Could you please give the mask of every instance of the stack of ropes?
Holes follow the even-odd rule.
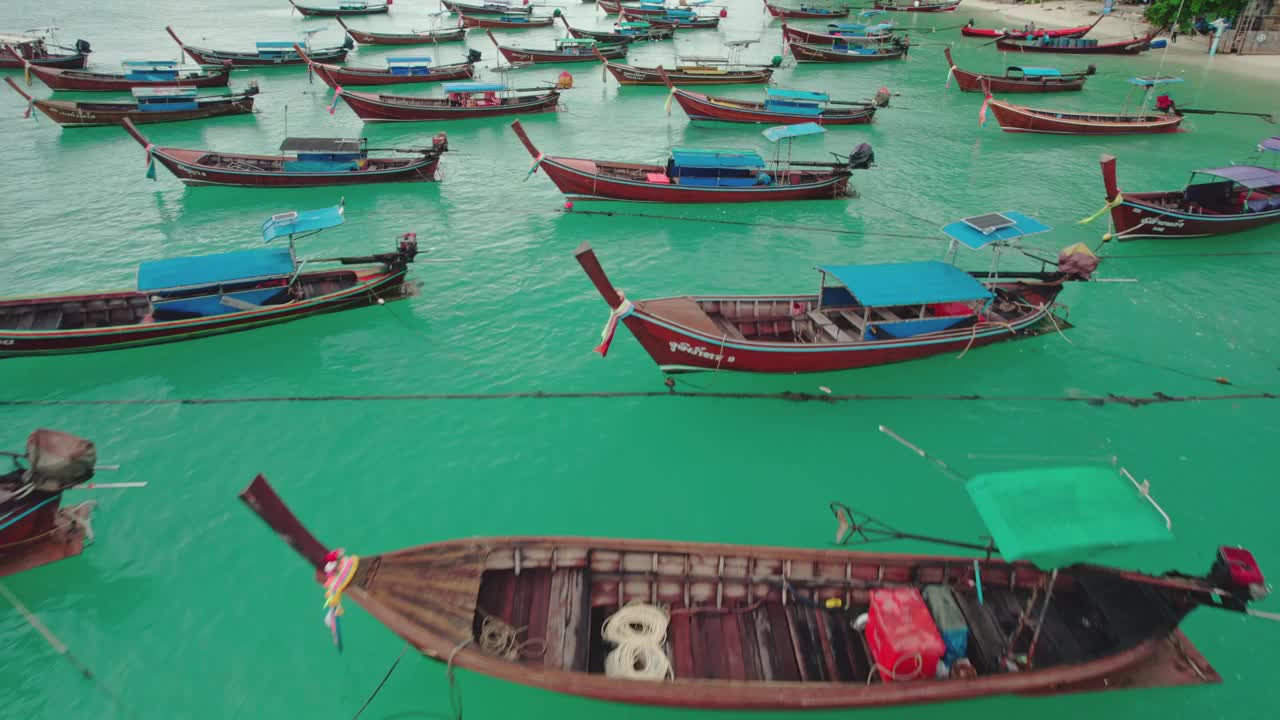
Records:
[[[479,648],[488,655],[499,657],[512,661],[541,656],[545,650],[543,641],[538,639],[519,640],[519,636],[527,630],[527,626],[516,628],[499,618],[482,611],[484,616],[478,639]]]
[[[605,658],[605,672],[607,677],[661,681],[674,678],[674,671],[662,646],[666,639],[666,631],[669,621],[669,613],[662,608],[639,601],[633,601],[624,606],[606,620],[602,629],[602,638],[616,646]]]

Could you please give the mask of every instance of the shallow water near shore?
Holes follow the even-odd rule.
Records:
[[[1280,577],[1280,535],[1274,528],[1277,410],[1273,400],[1211,400],[1137,407],[1064,401],[1079,396],[1214,396],[1277,391],[1276,257],[1274,230],[1209,240],[1108,244],[1100,276],[1138,281],[1074,285],[1063,293],[1074,329],[952,356],[849,373],[791,377],[691,376],[678,381],[688,390],[857,394],[918,398],[834,404],[695,398],[42,406],[0,404],[5,448],[17,448],[33,427],[57,427],[95,440],[102,461],[123,466],[105,481],[149,481],[146,490],[71,491],[68,502],[94,498],[96,542],[81,556],[4,580],[128,708],[83,678],[10,608],[0,606],[0,718],[350,718],[381,679],[404,643],[350,602],[343,623],[346,650],[337,654],[321,621],[322,592],[303,563],[236,500],[236,492],[262,471],[321,540],[363,554],[466,535],[573,534],[821,547],[832,535],[827,503],[837,498],[905,529],[969,539],[985,533],[962,488],[875,430],[883,423],[967,474],[1018,464],[969,454],[1116,456],[1151,488],[1174,521],[1177,543],[1112,555],[1114,563],[1154,571],[1207,569],[1217,544],[1243,544]],[[233,72],[232,87],[260,81],[259,115],[143,128],[156,145],[270,153],[287,135],[369,137],[371,146],[422,143],[442,129],[450,135],[442,183],[273,191],[185,187],[163,169],[149,182],[142,149],[119,128],[59,129],[46,119],[21,121],[22,101],[6,88],[0,95],[3,281],[6,296],[127,287],[140,260],[256,246],[260,222],[273,213],[346,202],[348,224],[303,242],[301,255],[386,251],[404,231],[452,262],[414,266],[422,294],[402,302],[212,339],[109,353],[0,362],[0,400],[152,400],[333,395],[662,390],[662,376],[628,332],[620,332],[607,360],[591,353],[608,312],[571,257],[585,239],[631,298],[699,292],[777,292],[813,289],[816,263],[934,259],[946,249],[938,227],[961,216],[1021,209],[1057,228],[1027,243],[1051,255],[1072,242],[1098,243],[1106,224],[1075,225],[1104,204],[1097,156],[1117,154],[1123,189],[1177,188],[1191,169],[1244,160],[1273,128],[1249,117],[1193,116],[1179,135],[1100,139],[1005,134],[976,124],[981,97],[946,87],[941,43],[953,41],[959,66],[986,72],[1019,62],[943,27],[999,21],[964,9],[948,16],[896,18],[917,28],[908,60],[849,67],[806,66],[779,71],[776,84],[857,100],[886,85],[896,96],[871,127],[840,128],[794,144],[794,157],[822,159],[869,141],[881,167],[854,175],[858,200],[706,208],[579,203],[578,210],[617,210],[615,217],[561,212],[562,196],[541,173],[524,181],[531,160],[502,119],[451,124],[364,125],[344,106],[327,115],[328,92],[299,68]],[[1270,669],[1280,664],[1280,626],[1202,610],[1183,629],[1225,679],[1224,685],[859,711],[861,718],[974,718],[1026,712],[1044,718],[1235,717],[1264,713],[1280,700]],[[285,0],[197,0],[168,8],[138,1],[7,3],[10,30],[59,23],[61,40],[89,39],[98,70],[128,59],[177,57],[164,24],[193,44],[230,50],[324,26],[317,47],[342,42],[335,22],[292,16]],[[556,155],[658,162],[672,145],[769,149],[757,126],[692,126],[661,88],[621,88],[594,64],[575,67],[565,111],[522,120],[541,151]],[[1185,74],[1173,93],[1182,106],[1277,112],[1276,88],[1151,53],[1137,58],[1037,56],[1034,65],[1099,66],[1084,92],[1014,99],[1034,106],[1110,111],[1124,104],[1130,75]],[[727,714],[610,705],[458,673],[467,718],[551,717],[587,720],[727,718]],[[364,718],[423,717],[449,708],[444,666],[409,652]],[[724,41],[766,35],[743,59],[763,63],[779,52],[779,28],[758,3],[734,0],[721,30],[683,32],[673,44],[684,55],[722,55]],[[427,28],[434,3],[398,0],[389,17],[351,19],[353,28]],[[671,65],[671,42],[636,47],[628,62]],[[574,26],[603,27],[612,22],[588,3],[564,8]],[[554,79],[561,67],[515,70],[506,79],[523,87]],[[560,27],[500,35],[531,47],[550,46]],[[358,49],[349,62],[370,65],[406,51]],[[425,50],[443,64],[464,57],[463,43]],[[495,50],[481,33],[468,40],[492,66]],[[711,89],[712,94],[752,98],[759,87]],[[836,717],[836,713],[758,713],[767,718]],[[962,266],[987,268],[987,255],[967,254]],[[903,542],[884,550],[929,550]]]

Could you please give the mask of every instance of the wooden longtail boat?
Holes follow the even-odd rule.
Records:
[[[657,28],[682,29],[705,29],[718,28],[721,18],[717,16],[700,16],[692,11],[673,9],[664,14],[640,13],[624,8],[620,14],[623,19],[629,21],[640,21],[647,22]]]
[[[533,7],[526,5],[520,5],[504,2],[487,2],[481,5],[457,2],[450,0],[441,0],[441,5],[452,13],[463,15],[496,15],[531,14]]]
[[[909,45],[905,41],[880,44],[869,46],[854,43],[840,42],[830,45],[811,44],[788,40],[787,45],[798,63],[857,63],[901,59],[908,53]]]
[[[198,96],[196,88],[159,87],[133,89],[134,102],[68,101],[31,98],[10,76],[4,80],[29,103],[29,111],[32,106],[63,127],[85,127],[118,124],[127,117],[137,124],[182,121],[252,113],[258,87],[252,83],[244,92],[230,95]]]
[[[474,64],[482,58],[478,51],[469,50],[468,62],[434,66],[430,65],[432,58],[424,56],[412,56],[386,57],[387,68],[363,66],[343,66],[314,62],[309,65],[310,70],[318,75],[330,86],[366,86],[417,83],[428,83],[473,78],[475,73]]]
[[[913,360],[940,354],[961,354],[965,349],[1069,327],[1065,320],[1054,316],[1055,300],[1068,276],[1062,273],[1000,274],[999,279],[980,279],[944,261],[817,267],[822,276],[821,293],[746,296],[680,296],[630,302],[609,281],[589,245],[584,244],[575,255],[616,318],[624,323],[664,373],[707,370],[767,373],[831,372]],[[995,234],[965,241],[975,249],[1019,235]],[[1048,227],[1015,212],[998,216],[1026,220],[1043,229]],[[949,225],[945,232],[964,232],[963,221]]]
[[[517,120],[511,126],[535,162],[532,172],[540,168],[570,200],[609,200],[674,203],[724,203],[831,199],[848,196],[848,183],[853,169],[866,169],[872,159],[854,151],[848,163],[778,162],[768,163],[755,151],[727,150],[675,149],[665,165],[643,164],[548,156],[539,152]],[[798,134],[821,132],[822,128],[811,123],[804,126],[791,126],[764,131],[771,140],[788,140],[795,135],[786,132],[792,127],[803,128]],[[777,130],[776,138],[768,133]]]
[[[896,40],[906,41],[906,37],[894,35],[892,26],[885,24],[870,26],[859,24],[833,24],[828,27],[829,32],[821,33],[808,31],[790,26],[785,23],[781,26],[784,42],[794,41],[814,45],[833,45],[838,43],[852,45],[870,45],[894,42]]]
[[[911,5],[903,5],[892,2],[877,2],[871,7],[875,10],[897,12],[913,12],[932,13],[951,12],[957,10],[961,0],[932,3],[925,3],[915,0]]]
[[[137,87],[227,87],[229,80],[231,67],[228,63],[220,67],[204,67],[196,69],[182,69],[174,61],[124,61],[122,73],[103,73],[80,70],[55,68],[26,64],[26,70],[54,91],[108,92],[128,92]]]
[[[457,28],[429,31],[418,31],[406,33],[383,33],[373,32],[351,28],[339,17],[337,21],[352,40],[358,44],[377,45],[416,45],[463,41],[465,37],[465,29]]]
[[[1090,65],[1082,72],[1064,73],[1052,68],[1038,68],[1009,66],[1003,76],[971,72],[958,68],[952,58],[950,48],[944,48],[944,53],[950,68],[949,78],[953,77],[961,90],[967,92],[983,92],[982,82],[987,81],[991,92],[1014,93],[1039,93],[1073,91],[1078,91],[1082,89],[1088,77],[1096,73],[1096,66]]]
[[[1115,135],[1171,133],[1179,131],[1183,117],[1175,112],[1148,112],[1145,99],[1139,107],[1138,112],[1110,114],[1065,112],[1056,110],[1027,107],[992,98],[986,79],[980,79],[986,94],[979,116],[980,124],[985,121],[986,109],[992,110],[1002,131],[1079,135]],[[1132,78],[1130,82],[1146,89],[1146,96],[1159,83],[1180,80],[1176,78]]]
[[[766,84],[771,80],[774,68],[761,66],[753,68],[743,67],[737,69],[724,58],[683,58],[684,63],[666,72],[673,82],[682,85]],[[605,61],[605,67],[621,85],[665,85],[660,68],[641,67]]]
[[[371,3],[366,0],[339,0],[337,6],[330,7],[326,6],[322,7],[299,4],[293,0],[288,0],[293,8],[302,15],[306,17],[331,17],[385,14],[390,11],[391,2]]]
[[[1064,38],[1080,38],[1088,34],[1101,20],[1106,15],[1101,15],[1090,25],[1056,29],[1047,29],[1035,28],[1022,30],[1010,29],[987,29],[975,27],[971,24],[967,24],[961,28],[961,34],[969,37],[1019,39],[1025,39],[1035,37]]]
[[[1019,52],[1073,54],[1091,54],[1136,55],[1150,48],[1152,40],[1164,30],[1160,28],[1154,30],[1145,36],[1125,41],[1102,43],[1093,40],[1076,38],[1033,38],[1021,41],[1002,38],[995,40],[997,49],[1007,52]]]
[[[619,1],[609,0],[597,0],[597,6],[607,14],[616,15],[625,11],[635,15],[665,15],[669,9],[662,3],[653,3],[625,4]]]
[[[23,67],[23,58],[40,67],[84,69],[91,50],[90,44],[84,40],[77,40],[74,48],[48,45],[43,37],[0,33],[0,69],[19,69]],[[52,52],[50,49],[67,51],[62,53]]]
[[[378,183],[435,181],[441,155],[449,149],[446,133],[436,133],[430,147],[388,149],[409,157],[371,157],[366,139],[314,138],[286,138],[280,149],[285,155],[268,156],[153,146],[127,118],[123,123],[125,129],[147,152],[149,159],[158,161],[188,186],[289,187],[314,187]]]
[[[505,29],[509,30],[551,26],[554,22],[554,16],[538,17],[522,14],[518,14],[495,16],[475,16],[467,14],[462,14],[459,20],[461,26],[468,28]]]
[[[823,19],[844,18],[850,16],[848,7],[837,9],[809,6],[802,2],[799,9],[788,8],[773,4],[767,0],[763,0],[768,13],[775,18],[808,19]]]
[[[538,49],[508,46],[500,44],[490,31],[485,31],[489,38],[504,58],[512,64],[554,64],[584,62],[594,62],[601,59],[614,59],[626,57],[627,51],[627,43],[612,45],[599,45],[593,39],[556,38],[554,49]]]
[[[233,67],[252,67],[305,64],[306,60],[293,50],[295,42],[287,41],[256,42],[256,51],[252,53],[204,49],[184,44],[169,25],[165,30],[188,55],[199,64],[220,65],[229,60]],[[354,43],[348,35],[341,47],[311,49],[307,51],[312,59],[317,62],[343,62]]]
[[[1256,165],[1241,164],[1193,171],[1188,183],[1182,190],[1159,192],[1121,192],[1117,182],[1115,156],[1102,155],[1101,168],[1113,229],[1110,238],[1122,241],[1143,238],[1179,238],[1204,237],[1255,229],[1280,222],[1280,171]],[[1259,146],[1260,152],[1280,152],[1280,137],[1265,139]],[[1197,175],[1208,179],[1197,182]]]
[[[138,268],[137,290],[0,299],[0,357],[58,354],[110,350],[191,339],[261,327],[323,313],[346,310],[399,299],[413,291],[404,281],[408,266],[418,253],[415,235],[402,236],[394,252],[366,256],[298,261],[293,248],[294,233],[311,233],[343,222],[342,206],[273,216],[263,227],[263,241],[289,235],[289,248],[261,248],[209,255],[174,258],[143,263]],[[314,269],[325,261],[344,266],[337,269]]]
[[[647,22],[621,22],[616,25],[618,32],[597,31],[580,29],[570,26],[566,18],[562,15],[559,16],[567,31],[572,37],[582,39],[591,39],[601,43],[610,44],[617,44],[648,40],[652,41],[674,39],[675,27],[656,27]]]
[[[13,470],[0,474],[0,578],[80,554],[87,540],[92,538],[89,522],[95,502],[89,501],[67,507],[61,505],[64,491],[85,483],[93,477],[96,460],[96,451],[93,442],[62,432],[38,428],[28,436],[25,453],[5,452],[13,461]]]
[[[878,93],[875,101],[832,101],[828,94],[777,88],[766,88],[766,99],[762,101],[751,101],[705,95],[678,88],[667,79],[672,96],[692,121],[712,121],[742,123],[786,124],[812,122],[823,126],[864,124],[871,123],[877,108],[887,106],[889,99],[887,90]]]
[[[994,546],[927,538],[988,557],[933,555],[576,537],[489,537],[446,541],[360,557],[324,545],[303,526],[261,474],[240,494],[241,500],[316,571],[316,578],[357,604],[422,653],[439,661],[511,682],[610,702],[723,710],[790,710],[850,708],[947,701],[1007,694],[1042,695],[1077,691],[1212,683],[1222,679],[1177,627],[1199,606],[1267,616],[1248,607],[1268,594],[1266,581],[1251,552],[1223,546],[1205,578],[1179,574],[1149,575],[1079,562],[1097,548],[1057,541],[1069,565],[1048,571],[1014,553],[992,559]],[[1080,467],[978,475],[965,486],[1000,544],[1038,536],[1030,521],[1076,536],[1076,519],[1092,530],[1117,515],[1150,532],[1167,531],[1121,469]],[[860,515],[834,502],[844,539],[882,535]],[[1070,502],[1087,481],[1092,496],[1122,509],[1090,516]],[[1147,541],[1135,528],[1106,526],[1097,543],[1136,544]],[[1010,487],[1030,506],[1045,510],[1021,522],[1005,498],[984,496]],[[340,648],[338,624],[325,618]],[[995,521],[1011,517],[1010,529],[997,529]],[[1062,499],[1063,509],[1043,498]]]

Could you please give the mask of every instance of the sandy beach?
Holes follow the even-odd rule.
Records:
[[[1021,28],[1030,21],[1043,28],[1071,27],[1090,24],[1096,20],[1101,7],[1100,2],[1081,0],[1063,0],[1032,4],[1002,2],[995,0],[965,0],[957,15],[963,15],[965,9],[976,9],[996,13],[1007,19],[1009,28]],[[1248,75],[1260,81],[1280,85],[1280,55],[1234,55],[1220,54],[1211,57],[1208,53],[1212,38],[1179,34],[1176,42],[1169,43],[1168,56],[1186,64],[1210,65],[1225,72]],[[1149,24],[1142,18],[1143,6],[1117,5],[1109,17],[1102,22],[1088,35],[1101,41],[1112,41],[1126,39],[1149,32]],[[1166,52],[1162,49],[1151,52]]]

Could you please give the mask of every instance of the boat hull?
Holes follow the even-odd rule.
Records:
[[[835,35],[808,31],[791,27],[785,23],[782,27],[784,42],[793,41],[813,45],[833,45],[839,42],[856,45],[872,45],[890,42],[897,36],[890,32],[856,36]]]
[[[767,110],[763,103],[711,97],[676,89],[673,94],[676,100],[692,121],[713,121],[739,123],[792,124],[810,122],[825,126],[867,124],[873,122],[875,107],[870,105],[853,110],[825,110],[817,115],[807,114],[790,114]]]
[[[367,273],[351,288],[309,299],[216,316],[133,325],[50,331],[20,331],[0,329],[0,358],[106,351],[187,340],[240,331],[296,320],[320,314],[348,310],[404,297],[407,268],[398,266]],[[99,295],[70,296],[66,299],[78,301],[134,296],[138,293],[112,293]],[[41,297],[38,302],[49,302],[51,298]]]
[[[557,111],[559,92],[520,97],[519,101],[496,106],[480,107],[450,106],[446,101],[438,100],[429,104],[416,102],[419,98],[344,91],[341,96],[351,109],[365,122],[416,121],[442,121],[549,112]]]
[[[554,22],[553,18],[531,18],[525,22],[508,22],[486,16],[461,15],[460,20],[461,26],[469,28],[506,29],[508,30],[545,27],[551,26]]]
[[[353,29],[346,26],[345,31],[349,37],[358,44],[373,45],[419,45],[463,41],[465,37],[465,29],[460,28],[455,30],[404,34],[376,33]]]
[[[653,28],[668,29],[711,29],[719,27],[721,18],[717,16],[707,17],[697,17],[686,19],[668,20],[656,15],[640,13],[624,9],[621,14],[624,20],[648,22]]]
[[[757,70],[731,70],[720,73],[709,72],[705,73],[685,72],[678,70],[667,71],[667,75],[674,84],[683,85],[766,84],[772,79],[773,68],[762,68]],[[607,63],[606,68],[621,85],[666,85],[665,81],[657,68],[647,68],[615,63]]]
[[[368,7],[348,9],[321,7],[316,7],[294,4],[293,6],[303,17],[341,17],[375,15],[389,13],[390,5],[372,5]]]
[[[836,11],[827,11],[812,9],[791,9],[773,5],[766,1],[765,6],[769,14],[774,18],[797,19],[834,19],[847,18],[851,12],[846,8]]]
[[[73,54],[60,55],[52,54],[41,57],[27,59],[33,65],[43,67],[73,69],[82,69],[87,65],[88,53],[71,53]],[[0,47],[0,69],[20,69],[24,68],[23,61],[5,48]]]
[[[733,187],[706,187],[631,181],[594,172],[595,161],[566,158],[545,157],[538,166],[568,198],[575,200],[608,200],[668,203],[735,203],[831,199],[846,196],[849,177],[849,173],[835,173],[820,181],[788,185]],[[663,167],[651,166],[652,172],[661,172]]]
[[[454,14],[477,15],[498,15],[531,14],[532,7],[519,5],[485,6],[453,2],[449,0],[441,0],[441,5]]]
[[[92,503],[84,503],[77,507],[61,507],[62,493],[34,493],[25,498],[8,504],[0,510],[0,550],[0,578],[81,554],[85,543],[85,533],[83,524],[88,522],[92,509]]]
[[[647,41],[669,40],[674,38],[675,28],[671,27],[651,27],[644,35],[629,35],[598,31],[593,31],[570,27],[568,31],[572,37],[580,39],[592,39],[605,44],[610,44]]]
[[[1078,91],[1082,90],[1087,79],[1087,75],[1083,73],[1067,74],[1055,77],[1027,78],[1015,78],[978,73],[964,70],[956,66],[951,58],[950,49],[946,47],[944,54],[951,68],[950,73],[961,90],[967,92],[984,92],[988,90],[993,93],[1042,93]],[[989,87],[984,89],[983,84],[984,79]]]
[[[622,45],[598,47],[594,48],[599,54],[585,54],[577,53],[569,54],[546,50],[542,50],[504,46],[498,46],[498,50],[509,63],[554,64],[593,62],[599,62],[601,57],[608,59],[616,59],[625,57],[627,53],[626,44]]]
[[[189,150],[173,148],[153,148],[152,156],[188,186],[226,186],[260,188],[286,188],[319,187],[405,182],[425,182],[436,181],[439,162],[439,155],[427,157],[397,167],[333,172],[276,172],[239,170],[199,163],[199,159],[210,153],[202,150]],[[258,159],[260,156],[240,156],[218,153],[224,158]]]
[[[1054,134],[1107,136],[1112,135],[1157,134],[1179,132],[1183,117],[1175,115],[1147,115],[1141,116],[1072,114],[1020,106],[993,99],[988,104],[1001,128],[1006,132],[1024,132]]]
[[[995,29],[977,28],[965,26],[960,29],[963,36],[993,39],[999,37],[1010,39],[1024,39],[1030,37],[1036,37],[1045,36],[1053,38],[1061,37],[1074,38],[1084,37],[1094,26],[1093,25],[1059,29],[1037,30],[1031,32],[1012,30],[1001,31]]]
[[[1034,41],[1028,42],[1011,41],[1002,39],[996,41],[996,46],[999,51],[1010,52],[1097,55],[1136,55],[1149,49],[1153,36],[1143,38],[1138,38],[1131,41],[1101,44],[1089,47],[1060,47],[1041,45]]]
[[[887,4],[878,2],[873,4],[873,9],[882,11],[901,12],[912,12],[931,13],[952,12],[958,9],[961,0],[956,0],[953,2],[949,2],[928,4],[920,3],[913,5],[905,5]]]
[[[232,99],[200,102],[200,107],[192,110],[156,111],[139,111],[133,103],[114,103],[122,107],[118,109],[107,107],[107,103],[98,104],[92,103],[44,100],[35,100],[34,104],[37,109],[62,127],[84,127],[120,124],[126,117],[135,124],[148,124],[183,121],[252,113],[254,105],[254,96],[239,96]]]
[[[225,68],[172,80],[131,80],[123,75],[88,73],[82,71],[33,66],[30,73],[54,91],[106,92],[128,92],[134,88],[143,87],[195,87],[200,88],[227,87],[230,76],[230,68]]]
[[[475,73],[473,64],[467,63],[431,67],[429,74],[413,75],[393,74],[386,68],[342,66],[315,63],[311,66],[312,70],[322,76],[322,80],[331,85],[348,86],[371,86],[418,83],[431,83],[452,80],[473,78]]]
[[[254,53],[244,53],[212,50],[183,45],[183,50],[196,62],[202,64],[219,65],[228,62],[234,67],[266,67],[300,65],[307,63],[295,53],[291,52],[275,57],[264,58]],[[338,63],[344,61],[348,53],[347,48],[327,48],[308,53],[312,61],[323,63]]]
[[[892,49],[878,48],[877,52],[868,54],[844,52],[837,50],[830,46],[816,45],[789,41],[788,45],[797,62],[830,63],[860,63],[903,59],[906,54],[906,49],[901,47]]]

